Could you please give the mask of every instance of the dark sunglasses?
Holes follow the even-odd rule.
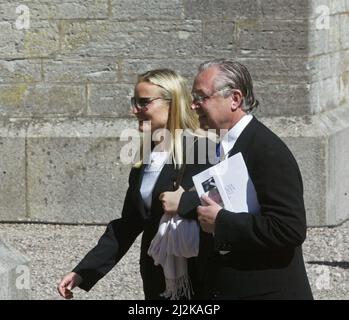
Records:
[[[161,97],[152,98],[148,97],[131,97],[131,106],[139,110],[146,109],[148,105],[152,102],[156,100],[163,99],[161,100],[171,101],[170,99],[166,99]]]

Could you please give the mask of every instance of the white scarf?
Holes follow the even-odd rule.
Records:
[[[154,265],[160,265],[163,267],[166,285],[166,289],[161,295],[172,300],[177,300],[184,296],[190,299],[193,292],[188,273],[187,262],[187,258],[193,257],[198,255],[199,247],[199,226],[196,220],[183,219],[177,215],[172,216],[165,214],[161,218],[158,231],[151,243],[148,253],[154,260]]]

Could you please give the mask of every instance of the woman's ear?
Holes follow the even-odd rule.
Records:
[[[233,90],[232,89],[231,98],[231,109],[232,111],[236,111],[237,109],[241,107],[243,100],[243,96],[241,91],[237,89]]]

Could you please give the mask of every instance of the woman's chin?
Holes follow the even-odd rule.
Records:
[[[146,125],[142,123],[140,123],[138,127],[138,130],[143,133],[149,132],[151,131],[151,127],[148,125]]]

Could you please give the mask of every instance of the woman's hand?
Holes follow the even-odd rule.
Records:
[[[178,209],[179,204],[181,197],[185,190],[180,186],[176,191],[170,192],[164,192],[160,194],[159,199],[162,203],[162,208],[163,206],[164,213],[172,216],[176,214]]]
[[[81,284],[82,280],[81,276],[74,272],[71,272],[68,274],[62,279],[57,288],[60,295],[66,299],[72,299],[73,297],[73,293],[71,290],[80,284]]]

